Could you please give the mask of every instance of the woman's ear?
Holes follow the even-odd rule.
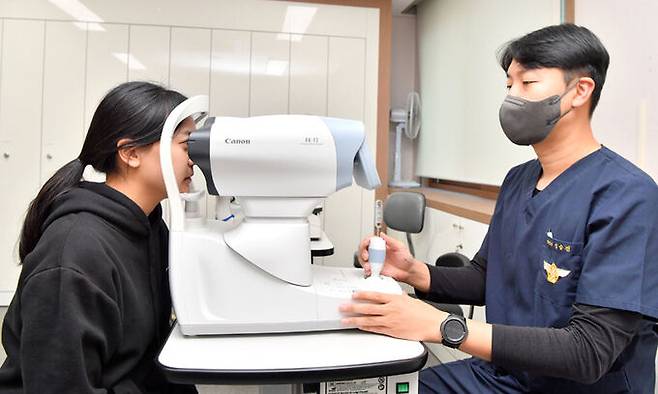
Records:
[[[118,141],[117,144],[119,164],[123,167],[134,168],[138,168],[141,163],[141,153],[138,147],[131,146],[129,145],[133,140],[125,138]]]
[[[572,102],[572,107],[579,107],[584,105],[590,101],[592,93],[595,87],[595,83],[592,78],[586,77],[580,77],[575,87],[575,95]]]

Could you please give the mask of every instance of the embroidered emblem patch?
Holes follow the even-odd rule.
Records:
[[[547,282],[554,284],[561,278],[565,277],[569,275],[571,271],[558,268],[555,263],[548,264],[550,263],[543,261],[544,267],[545,272],[546,270],[547,278]]]

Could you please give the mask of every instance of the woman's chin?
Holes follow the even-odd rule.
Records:
[[[190,184],[184,183],[180,185],[179,188],[180,193],[189,193],[190,190],[189,185]]]
[[[191,182],[191,178],[186,178],[180,182],[179,185],[179,191],[182,193],[189,193],[190,189]]]

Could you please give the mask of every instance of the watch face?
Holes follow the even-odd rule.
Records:
[[[460,341],[464,338],[465,334],[465,328],[462,322],[457,319],[451,319],[446,321],[444,327],[444,332],[443,334],[446,339],[452,342],[456,342]]]

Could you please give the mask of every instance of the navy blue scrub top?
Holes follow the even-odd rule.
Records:
[[[658,338],[653,320],[658,319],[658,187],[650,177],[622,157],[603,147],[574,164],[533,198],[533,192],[543,169],[537,159],[511,169],[503,182],[489,230],[478,254],[487,258],[486,289],[486,314],[488,323],[521,326],[552,327],[558,328],[566,326],[572,313],[571,304],[578,303],[637,312],[647,317],[646,325],[619,357],[608,374],[592,387],[581,386],[573,382],[554,378],[534,377],[519,373],[519,377],[536,390],[574,392],[616,392],[653,385]]]

